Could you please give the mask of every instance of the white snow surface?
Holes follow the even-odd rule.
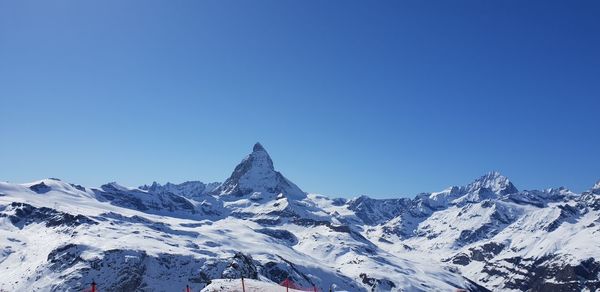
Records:
[[[271,283],[267,282],[250,279],[245,279],[244,284],[246,291],[279,292],[287,291],[292,292],[304,292],[307,290],[298,290],[290,288],[288,289],[275,283]],[[234,292],[242,290],[242,283],[241,279],[221,279],[213,281],[210,285],[201,290],[203,292]]]

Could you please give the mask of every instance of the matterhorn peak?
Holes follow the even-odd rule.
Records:
[[[270,156],[263,146],[258,142],[254,144],[252,153],[249,154],[237,167],[243,166],[242,169],[261,168],[265,168],[274,172],[274,168],[272,160]]]
[[[275,170],[271,158],[265,149],[260,143],[256,143],[253,147],[253,151],[237,165],[229,178],[219,187],[212,194],[225,195],[231,195],[237,197],[252,195],[255,199],[258,197],[269,197],[283,194],[287,197],[294,198],[301,198],[305,197],[305,193],[294,184],[285,178],[282,174]]]
[[[253,152],[263,151],[266,152],[266,151],[262,145],[258,142],[254,144],[253,148]]]

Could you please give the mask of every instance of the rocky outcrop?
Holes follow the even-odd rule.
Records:
[[[28,225],[35,223],[42,223],[47,227],[74,227],[82,225],[94,225],[99,223],[83,215],[73,215],[44,207],[38,208],[25,203],[13,202],[4,210],[0,213],[0,217],[7,217],[13,225],[21,229]]]

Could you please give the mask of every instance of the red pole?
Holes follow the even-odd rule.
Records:
[[[92,285],[91,292],[96,292],[96,284],[94,280],[91,284]]]
[[[191,292],[190,289],[189,285],[186,285],[186,292]]]
[[[290,283],[289,277],[286,281],[286,292],[289,292],[289,281]]]
[[[244,279],[245,278],[241,277],[242,287],[242,291],[245,292],[245,286]]]
[[[313,291],[316,292],[317,292],[316,286],[314,284],[313,286]]]

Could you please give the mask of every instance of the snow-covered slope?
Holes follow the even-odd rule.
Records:
[[[209,292],[231,292],[240,291],[242,288],[242,283],[241,279],[220,279],[214,281],[202,291]],[[250,279],[246,279],[248,280],[244,280],[244,286],[247,291],[279,292],[283,291],[282,286],[277,283],[272,283]],[[287,291],[292,292],[300,292],[304,290],[298,290],[288,287]]]
[[[501,290],[566,291],[599,289],[600,253],[600,194],[597,186],[580,195],[561,188],[544,190],[520,191],[507,178],[494,171],[463,187],[452,187],[440,192],[419,194],[413,199],[405,198],[378,200],[363,196],[348,200],[306,193],[275,170],[271,158],[258,142],[250,155],[245,158],[223,184],[207,184],[196,182],[157,184],[128,188],[112,182],[97,188],[88,188],[54,179],[48,179],[26,184],[0,183],[0,291],[83,291],[95,280],[100,291],[183,291],[187,284],[195,291],[239,291],[240,278],[245,277],[248,291],[282,291],[284,281],[299,290],[338,291],[452,291],[463,289],[470,291]]]

